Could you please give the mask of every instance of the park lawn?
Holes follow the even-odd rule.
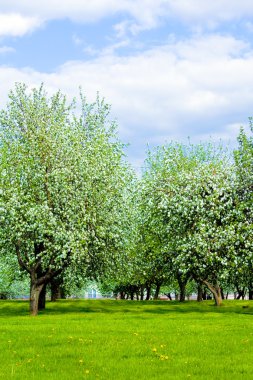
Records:
[[[178,379],[229,380],[253,379],[253,301],[225,301],[221,308],[214,307],[212,300],[201,303],[190,301],[181,304],[177,302],[157,301],[140,302],[134,301],[94,300],[63,300],[56,303],[47,302],[47,309],[37,317],[29,317],[28,312],[28,301],[0,301],[0,379],[16,379],[21,380],[32,379],[59,380],[90,379],[119,380]]]

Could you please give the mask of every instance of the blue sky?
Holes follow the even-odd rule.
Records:
[[[50,93],[60,89],[71,97],[77,95],[80,85],[91,102],[99,91],[112,106],[112,116],[118,120],[120,137],[125,142],[131,143],[128,151],[129,159],[137,170],[142,166],[147,144],[154,146],[173,140],[184,141],[190,136],[193,143],[211,138],[234,144],[241,125],[247,128],[249,116],[253,116],[253,4],[252,0],[154,0],[48,0],[32,2],[28,0],[0,0],[0,60],[1,108],[5,104],[8,93],[16,81],[22,81],[33,87],[43,82]]]

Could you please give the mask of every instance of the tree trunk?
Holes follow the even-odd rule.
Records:
[[[57,279],[53,278],[50,283],[51,285],[51,302],[55,302],[59,299],[61,298],[65,298],[64,292],[62,288],[62,279]]]
[[[52,271],[50,267],[47,271],[43,271],[39,261],[30,271],[29,269],[30,277],[30,314],[34,316],[38,315],[38,309],[45,309],[46,293],[46,285],[52,281],[53,277],[58,275],[63,271],[64,266],[60,269]],[[35,251],[39,254],[41,251],[41,249],[37,247]]]
[[[188,279],[187,277],[185,278],[184,279],[182,275],[178,275],[177,277],[178,283],[180,289],[179,300],[180,302],[184,302],[185,301],[186,293],[186,287]]]
[[[161,285],[162,284],[158,283],[157,282],[156,287],[154,298],[156,301],[158,299],[161,286]]]
[[[179,300],[180,302],[184,302],[186,297],[186,284],[182,284],[181,288],[180,286],[180,291]]]
[[[38,308],[38,310],[43,310],[45,309],[46,299],[46,289],[47,285],[45,285],[47,284],[43,285],[42,289],[39,295]]]
[[[143,301],[144,297],[144,286],[142,285],[140,289],[140,300]]]
[[[120,294],[120,299],[125,299],[125,295],[124,291],[121,291]]]
[[[244,286],[241,290],[238,286],[237,289],[238,294],[236,298],[237,299],[239,300],[242,296],[243,301],[245,297],[245,288]]]
[[[30,313],[32,316],[36,316],[38,313],[39,299],[40,293],[43,287],[43,285],[39,285],[39,286],[33,283],[31,284],[30,293]]]
[[[249,300],[253,300],[253,289],[251,288],[249,288]]]
[[[208,282],[209,281],[203,280],[202,279],[203,284],[205,284],[211,292],[213,295],[215,300],[215,304],[216,306],[220,306],[222,305],[222,301],[221,292],[220,288],[218,284],[213,285]]]
[[[146,287],[146,293],[147,291],[146,296],[146,300],[150,300],[151,291],[151,287],[152,286],[148,285]]]
[[[236,298],[238,301],[241,297],[241,292],[238,292],[237,296],[236,297]]]
[[[203,300],[203,286],[200,284],[198,284],[197,287],[197,300],[198,302],[202,302]]]
[[[207,300],[207,291],[205,287],[204,286],[202,298],[203,300]]]

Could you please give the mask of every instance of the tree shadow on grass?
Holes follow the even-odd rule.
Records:
[[[29,302],[26,300],[11,300],[6,301],[4,300],[0,300],[0,317],[9,317],[26,316],[29,312]]]
[[[203,314],[210,313],[215,313],[224,314],[228,313],[245,314],[253,315],[253,301],[224,301],[224,305],[220,307],[215,307],[213,301],[206,301],[199,303],[196,301],[186,301],[184,304],[176,301],[141,301],[109,300],[60,300],[53,303],[48,301],[46,304],[46,309],[39,312],[40,316],[64,315],[76,313],[77,314],[116,314],[118,313],[140,315],[141,318],[144,315],[171,315],[195,313],[199,313]],[[0,317],[21,317],[29,315],[29,301],[9,300],[7,301],[0,301]]]

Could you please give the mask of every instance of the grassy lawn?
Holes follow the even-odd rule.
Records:
[[[253,301],[226,301],[221,308],[214,307],[212,301],[206,301],[201,304],[191,301],[181,304],[174,302],[138,302],[105,300],[101,301],[77,300],[65,300],[53,304],[48,302],[46,310],[37,317],[31,317],[27,314],[28,306],[27,301],[0,301],[0,379],[43,379],[47,380],[56,379],[64,380],[81,379],[145,380],[152,379],[190,379],[217,380],[228,379],[232,380],[253,379]]]

